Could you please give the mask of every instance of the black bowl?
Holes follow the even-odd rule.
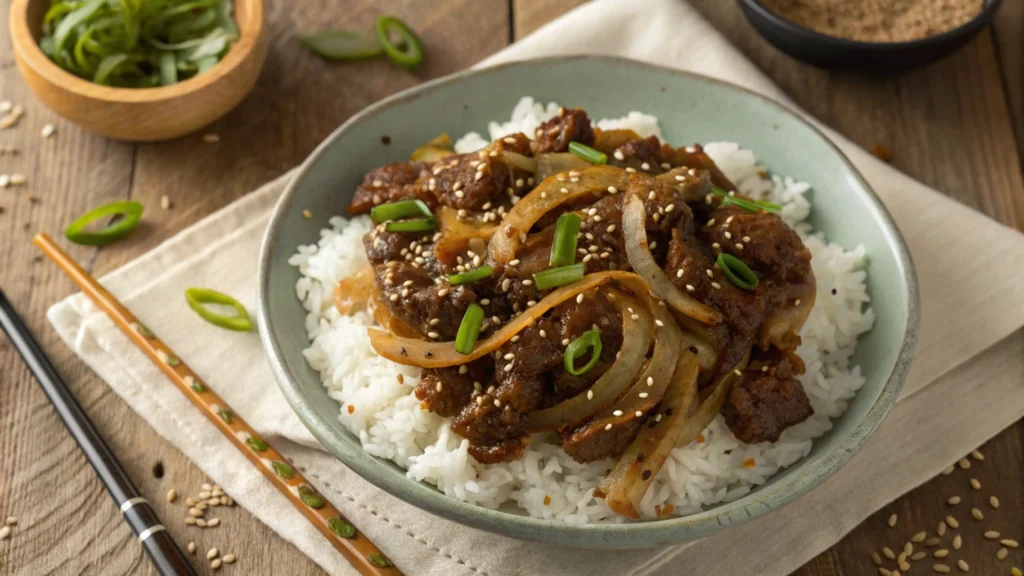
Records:
[[[874,43],[855,41],[828,36],[800,26],[768,10],[757,0],[740,0],[741,7],[748,20],[770,43],[791,56],[819,67],[871,70],[898,71],[925,64],[947,55],[967,42],[990,22],[1001,0],[987,0],[978,16],[964,25],[939,35],[915,41],[888,43]]]

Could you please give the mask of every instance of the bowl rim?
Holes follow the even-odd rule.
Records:
[[[742,6],[756,13],[758,17],[769,22],[774,26],[805,41],[827,45],[832,48],[879,53],[900,50],[924,49],[941,45],[953,40],[973,34],[990,21],[1002,0],[986,0],[979,14],[964,24],[938,35],[905,42],[868,42],[830,36],[799,25],[775,13],[763,5],[761,0],[741,0]]]
[[[265,27],[265,18],[263,0],[234,0],[235,5],[245,3],[250,9],[244,22],[236,22],[240,32],[239,38],[233,43],[226,56],[207,72],[169,86],[142,88],[124,88],[101,85],[79,77],[63,69],[44,54],[32,34],[28,19],[28,7],[34,0],[12,0],[9,12],[9,30],[15,55],[21,62],[49,84],[59,87],[80,97],[103,102],[125,104],[169,101],[199,92],[216,83],[243,64],[254,52]],[[236,19],[238,12],[237,8],[234,12]]]
[[[716,78],[616,56],[570,55],[504,63],[492,67],[466,70],[420,84],[379,101],[357,113],[332,132],[296,170],[296,174],[275,205],[260,248],[257,287],[257,312],[261,341],[279,388],[302,422],[329,452],[367,481],[414,506],[463,524],[504,535],[542,542],[553,542],[580,547],[640,548],[695,539],[757,517],[789,503],[816,487],[848,461],[872,434],[893,405],[903,385],[916,344],[919,319],[919,302],[917,277],[909,250],[886,207],[846,155],[819,129],[782,104],[763,95]],[[313,416],[313,403],[303,395],[285,365],[284,356],[274,334],[269,293],[271,255],[284,220],[300,207],[293,206],[293,199],[312,166],[321,161],[334,141],[342,137],[352,126],[438,88],[460,82],[469,77],[494,73],[508,68],[538,66],[554,63],[569,63],[581,60],[643,68],[662,74],[687,77],[740,92],[754,98],[805,125],[836,155],[865,194],[869,209],[881,225],[907,288],[902,339],[896,359],[878,395],[860,422],[834,450],[806,463],[807,469],[791,468],[791,474],[753,492],[758,499],[748,500],[750,495],[696,514],[633,523],[575,525],[488,509],[447,496],[433,486],[404,477],[394,477],[385,469],[395,464],[336,441],[332,429]]]

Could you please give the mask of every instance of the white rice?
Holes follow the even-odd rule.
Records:
[[[480,465],[467,453],[468,442],[451,431],[450,420],[421,409],[413,392],[419,380],[419,369],[395,364],[376,355],[369,344],[365,328],[374,321],[367,313],[342,318],[330,302],[334,284],[368,264],[360,238],[371,228],[366,216],[350,220],[334,217],[316,245],[301,246],[289,262],[303,273],[295,289],[307,312],[306,325],[312,344],[304,353],[311,366],[318,371],[331,396],[341,403],[340,421],[359,438],[367,453],[392,460],[407,470],[409,478],[429,482],[449,496],[490,508],[518,509],[532,516],[574,523],[623,521],[591,493],[610,468],[611,460],[579,465],[556,446],[536,436],[520,461],[494,465]],[[807,421],[786,430],[778,442],[747,445],[737,441],[720,416],[703,434],[704,441],[675,449],[648,491],[641,505],[643,515],[653,519],[670,504],[673,514],[691,514],[714,504],[739,499],[778,471],[808,455],[813,439],[827,432],[864,381],[857,366],[849,365],[859,335],[871,328],[874,320],[866,290],[863,246],[849,252],[812,231],[806,220],[812,206],[804,196],[810,185],[785,177],[762,178],[754,153],[733,143],[709,143],[704,148],[743,193],[784,205],[782,216],[799,232],[812,254],[812,265],[817,281],[817,302],[801,333],[803,342],[798,351],[808,369],[800,379],[815,412]],[[519,131],[532,137],[535,127],[558,112],[558,104],[539,105],[531,98],[522,98],[508,123],[490,123],[489,140]],[[643,135],[661,135],[656,117],[632,111],[625,117],[598,121],[599,128],[631,128]],[[472,151],[488,144],[479,134],[469,133],[454,144],[458,152]],[[757,465],[745,468],[742,463],[752,458]]]

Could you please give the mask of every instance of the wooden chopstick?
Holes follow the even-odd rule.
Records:
[[[142,495],[57,372],[48,358],[0,289],[0,327],[8,336],[37,380],[61,419],[121,511],[122,516],[132,529],[161,576],[183,576],[196,574],[188,560],[166,530],[152,506]]]
[[[394,576],[402,574],[371,540],[357,529],[325,498],[308,483],[300,472],[287,463],[285,458],[266,442],[161,340],[68,255],[44,232],[34,237],[34,243],[101,309],[105,312],[128,337],[224,435],[332,544],[361,574],[368,576]]]

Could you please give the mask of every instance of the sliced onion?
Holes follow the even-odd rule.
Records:
[[[715,324],[722,321],[721,314],[679,290],[671,281],[655,260],[649,249],[645,227],[646,213],[641,199],[633,194],[624,198],[622,214],[622,224],[625,246],[630,265],[649,285],[652,291],[665,300],[677,311],[706,324]],[[499,233],[494,238],[503,236]]]
[[[456,210],[446,206],[441,206],[435,212],[441,234],[441,236],[434,245],[434,254],[438,261],[453,267],[457,261],[457,256],[465,253],[474,239],[479,239],[483,242],[488,242],[496,230],[496,225],[486,224],[475,218],[467,220],[458,218]]]
[[[341,315],[349,315],[366,307],[374,294],[374,285],[375,279],[374,270],[371,265],[367,265],[351,276],[343,279],[336,285],[334,292],[334,305]]]
[[[729,191],[735,191],[736,187],[706,153],[702,151],[695,151],[691,152],[687,151],[687,147],[680,147],[675,149],[671,157],[670,163],[674,166],[682,166],[690,168],[707,170],[710,175],[711,182],[720,188]]]
[[[536,176],[538,181],[542,181],[556,174],[573,170],[580,170],[594,166],[591,163],[571,153],[547,153],[536,155]]]
[[[716,367],[720,353],[714,346],[715,339],[708,327],[682,314],[676,314],[676,318],[682,330],[682,339],[681,346],[688,349],[695,350],[702,372],[707,372],[712,370]]]
[[[595,129],[595,142],[592,147],[600,151],[610,155],[618,148],[628,142],[641,139],[641,136],[634,131],[629,129],[617,129],[607,130]]]
[[[381,292],[375,290],[373,300],[373,310],[374,316],[378,324],[389,332],[401,337],[416,339],[422,339],[423,335],[409,325],[403,320],[394,314],[388,305]]]
[[[639,519],[639,506],[644,495],[685,430],[685,425],[690,419],[690,409],[697,392],[698,363],[694,354],[684,351],[679,357],[672,374],[671,384],[658,407],[658,412],[661,416],[660,421],[650,420],[642,427],[633,441],[595,491],[595,496],[604,498],[611,509],[621,515]]]
[[[442,133],[441,135],[422,146],[414,150],[410,157],[410,161],[417,162],[433,163],[454,155],[452,148],[452,142],[450,138],[446,133]]]
[[[623,344],[613,365],[586,391],[551,407],[529,413],[529,421],[531,432],[558,427],[585,419],[616,400],[634,378],[644,362],[652,339],[653,323],[647,307],[638,300],[620,291],[609,288],[608,293],[614,296],[612,304],[622,315]]]
[[[491,238],[489,249],[490,255],[498,262],[504,264],[512,260],[522,241],[520,235],[525,235],[544,214],[568,202],[584,197],[594,198],[607,193],[610,186],[618,190],[624,190],[627,182],[628,174],[622,169],[606,166],[592,166],[578,171],[578,182],[571,182],[571,177],[566,177],[563,181],[559,181],[557,176],[545,179],[510,210],[499,229]]]
[[[455,350],[454,342],[426,342],[418,339],[397,337],[379,329],[369,328],[368,332],[371,345],[378,354],[397,363],[428,368],[438,368],[466,364],[496,350],[518,333],[533,323],[551,308],[570,298],[588,290],[615,280],[626,281],[636,281],[640,279],[633,273],[619,271],[604,271],[585,276],[581,281],[562,287],[550,293],[539,302],[508,323],[486,340],[478,341],[473,351],[469,354],[462,354]]]
[[[799,334],[816,300],[816,281],[813,274],[809,274],[804,283],[795,287],[790,287],[786,292],[788,303],[784,306],[772,306],[759,329],[758,342],[761,348],[765,350],[772,346],[784,350],[793,350],[800,344]],[[799,305],[789,303],[799,301]]]
[[[588,429],[595,433],[601,433],[609,424],[613,427],[623,424],[636,417],[638,411],[645,414],[661,401],[672,379],[679,355],[683,349],[680,345],[681,332],[668,309],[658,305],[644,292],[640,292],[641,296],[652,312],[655,319],[660,321],[663,325],[657,328],[655,346],[650,360],[625,392],[612,404],[602,409],[599,415],[584,426],[583,434]],[[632,337],[628,336],[625,341]]]
[[[531,158],[508,150],[503,150],[502,155],[510,166],[532,173],[536,172],[538,168],[538,162],[535,158]]]
[[[689,175],[690,168],[684,166],[670,170],[655,177],[663,185],[676,191],[681,195],[686,203],[691,203],[704,202],[706,195],[712,191],[709,182],[709,178],[706,176],[707,172],[698,173],[696,178]],[[676,176],[682,176],[684,180],[677,180]]]

